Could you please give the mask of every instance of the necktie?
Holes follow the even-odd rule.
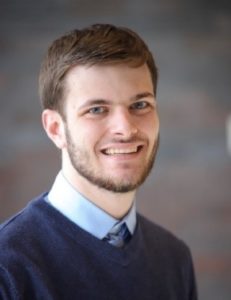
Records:
[[[130,240],[131,236],[131,235],[126,225],[126,223],[124,223],[114,232],[109,232],[105,238],[103,239],[114,246],[118,247],[122,247]]]

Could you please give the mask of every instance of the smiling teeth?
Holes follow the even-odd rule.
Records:
[[[133,153],[137,152],[137,147],[133,147],[135,148],[123,149],[107,149],[106,148],[105,153],[109,155],[120,154],[126,154]]]

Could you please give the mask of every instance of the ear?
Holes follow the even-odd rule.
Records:
[[[64,122],[60,114],[56,111],[48,109],[47,109],[42,112],[42,122],[44,129],[49,137],[59,149],[63,149],[66,145],[66,141],[65,130]]]

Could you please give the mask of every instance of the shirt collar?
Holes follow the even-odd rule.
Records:
[[[135,200],[132,206],[127,215],[121,220],[116,219],[111,216],[97,206],[81,194],[71,185],[60,171],[57,176],[53,185],[48,195],[48,199],[49,203],[53,206],[69,219],[83,229],[100,239],[103,239],[111,230],[115,225],[125,222],[131,234],[133,234],[135,229],[136,223],[136,213]]]

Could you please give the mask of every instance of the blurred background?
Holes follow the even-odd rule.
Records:
[[[37,91],[37,80],[41,60],[49,44],[58,36],[74,28],[100,22],[105,22],[130,27],[139,33],[149,45],[155,57],[159,69],[160,77],[158,89],[158,99],[161,124],[161,142],[158,156],[154,170],[145,185],[139,190],[137,198],[139,211],[154,221],[169,229],[186,242],[190,246],[194,259],[200,299],[211,300],[228,300],[231,296],[231,144],[229,149],[228,144],[231,143],[231,129],[228,125],[228,119],[231,114],[231,6],[230,1],[141,0],[100,0],[96,1],[84,0],[44,0],[36,1],[24,0],[18,1],[14,0],[8,1],[0,0],[0,202],[0,218],[1,222],[20,209],[35,196],[49,189],[60,167],[60,158],[58,152],[48,139],[42,129],[40,122],[41,109]]]

